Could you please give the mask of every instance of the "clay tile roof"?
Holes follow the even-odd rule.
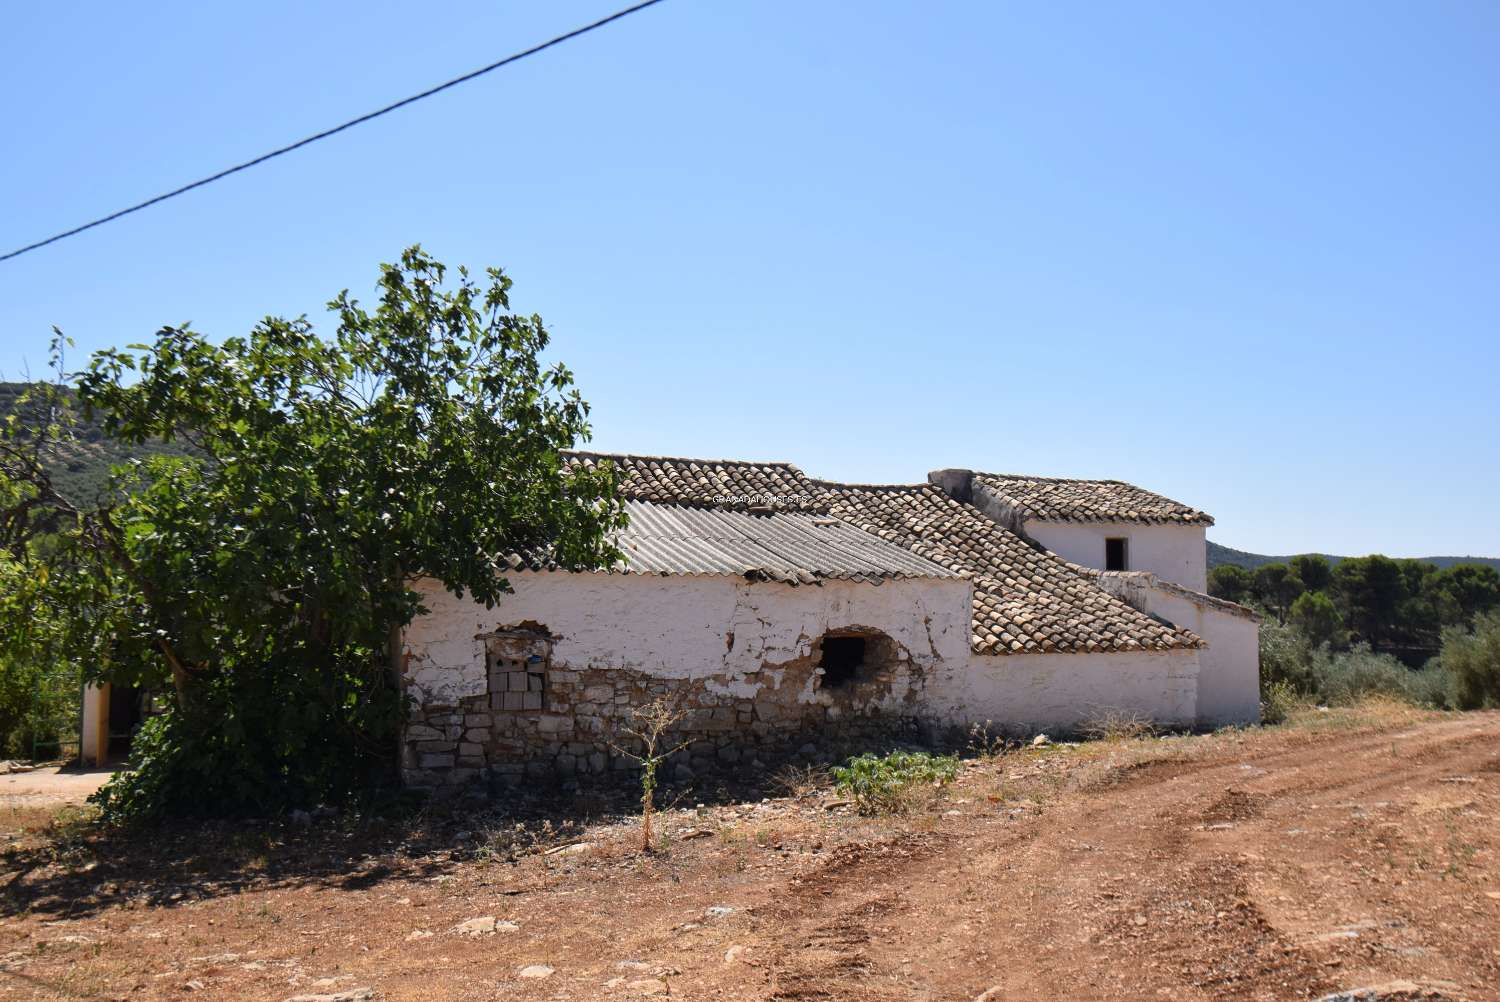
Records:
[[[1173,500],[1121,481],[1033,477],[1007,474],[974,473],[974,482],[1012,507],[1021,518],[1048,521],[1100,522],[1113,521],[1165,524],[1213,525],[1213,519],[1205,513]]]
[[[925,485],[854,485],[812,480],[791,464],[571,452],[566,460],[591,466],[607,460],[620,472],[624,499],[663,507],[636,508],[642,537],[655,560],[689,559],[684,554],[666,555],[675,542],[663,528],[668,519],[685,520],[693,510],[827,514],[971,581],[973,588],[972,649],[981,654],[1147,651],[1202,647],[1199,637],[1142,613],[1101,588],[1094,574],[1035,547],[970,505],[955,500],[936,487]],[[715,533],[699,527],[697,546]],[[665,573],[693,573],[685,570],[656,570]],[[710,560],[702,551],[691,559]],[[643,564],[629,569],[649,572]]]
[[[818,482],[831,513],[881,538],[904,546],[915,553],[962,574],[973,582],[972,648],[978,654],[1079,653],[1106,651],[1147,651],[1202,647],[1202,640],[1189,631],[1174,628],[1134,608],[1103,590],[1089,573],[1044,550],[1040,550],[974,508],[929,485],[867,486]]]
[[[820,507],[810,480],[790,463],[698,459],[597,453],[577,451],[564,454],[568,461],[592,467],[605,460],[613,464],[622,477],[621,495],[629,500],[743,511],[762,508],[780,511],[820,512]]]

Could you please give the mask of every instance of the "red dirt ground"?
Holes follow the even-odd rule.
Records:
[[[1383,984],[1386,998],[1500,999],[1500,714],[1441,715],[1391,709],[1314,714],[1291,727],[1018,751],[974,760],[931,807],[900,818],[860,819],[822,789],[766,802],[670,811],[660,816],[667,848],[647,858],[635,852],[639,826],[629,821],[587,826],[579,844],[507,859],[515,838],[472,817],[430,818],[420,834],[368,833],[327,818],[302,829],[191,830],[120,844],[66,825],[39,832],[39,820],[11,810],[11,849],[0,865],[0,999],[281,999],[367,988],[386,1000],[603,999],[655,996],[725,1000],[1294,999]],[[471,937],[454,931],[464,921],[493,916],[501,927]],[[550,974],[521,977],[534,964]]]

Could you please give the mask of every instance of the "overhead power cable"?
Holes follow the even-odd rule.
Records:
[[[157,196],[1,255],[0,262],[11,259],[165,201],[286,154],[419,101],[617,21],[663,1],[657,0],[644,1],[500,60],[363,115]]]

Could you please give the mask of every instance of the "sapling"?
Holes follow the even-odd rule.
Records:
[[[636,760],[641,764],[642,806],[642,852],[653,853],[652,826],[658,769],[670,756],[690,742],[684,741],[668,746],[663,743],[668,731],[685,716],[685,712],[677,703],[665,698],[658,698],[634,709],[631,716],[632,724],[623,732],[640,743],[640,752],[614,745],[615,750]]]

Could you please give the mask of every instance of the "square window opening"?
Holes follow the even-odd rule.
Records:
[[[1109,571],[1128,571],[1128,540],[1124,538],[1106,538],[1105,569]]]
[[[862,636],[825,636],[822,641],[819,665],[823,672],[821,685],[826,688],[835,688],[847,685],[855,680],[866,659],[866,638]]]

